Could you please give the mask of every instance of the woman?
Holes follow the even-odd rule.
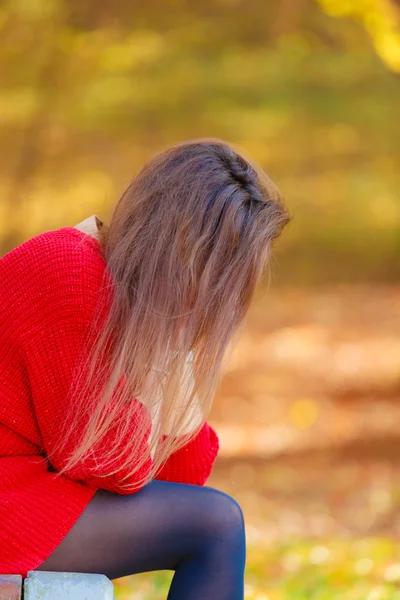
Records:
[[[206,420],[229,343],[244,319],[274,242],[289,218],[277,190],[267,176],[223,141],[207,139],[179,144],[159,154],[143,167],[117,204],[107,227],[94,215],[76,227],[69,226],[37,235],[3,256],[0,263],[0,573],[18,573],[24,576],[31,569],[104,573],[111,579],[146,571],[169,569],[175,571],[168,599],[243,599],[245,555],[245,539],[242,513],[237,503],[224,493],[204,486],[218,452],[218,436]]]

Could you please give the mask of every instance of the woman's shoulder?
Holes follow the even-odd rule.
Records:
[[[33,236],[16,247],[0,258],[0,273],[6,272],[11,266],[13,270],[45,273],[47,277],[53,271],[57,275],[68,276],[68,270],[76,268],[82,273],[82,266],[87,265],[97,266],[99,270],[104,270],[105,262],[101,253],[99,241],[85,230],[70,226],[66,226],[54,230],[50,230]]]
[[[50,311],[54,315],[59,311],[65,313],[65,310],[84,313],[95,303],[98,290],[104,274],[106,263],[100,251],[100,245],[96,238],[72,226],[67,226],[41,233],[30,238],[9,252],[0,259],[0,304],[6,305],[16,313],[23,313],[25,319],[39,315],[44,316]]]
[[[65,226],[60,228],[43,232],[36,235],[23,242],[0,258],[0,264],[13,260],[22,258],[28,261],[31,259],[36,263],[43,261],[47,262],[48,256],[65,261],[72,261],[76,258],[81,259],[83,254],[91,253],[101,256],[99,243],[96,238],[77,226]]]

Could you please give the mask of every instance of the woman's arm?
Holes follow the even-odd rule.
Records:
[[[62,229],[45,233],[32,238],[3,257],[0,262],[1,301],[0,310],[3,320],[12,319],[13,327],[9,337],[18,348],[23,362],[24,382],[29,390],[28,407],[40,435],[38,442],[54,468],[58,471],[63,469],[81,436],[88,417],[84,398],[81,399],[82,414],[75,431],[69,434],[63,449],[59,447],[64,428],[64,422],[70,408],[70,387],[79,369],[98,296],[104,269],[103,261],[97,253],[89,252],[85,241]],[[65,472],[65,476],[120,494],[132,493],[124,485],[136,488],[136,484],[149,470],[152,464],[150,456],[141,471],[121,481],[129,472],[128,468],[110,475],[98,468],[107,449],[115,448],[115,469],[127,445],[127,439],[121,439],[117,427],[112,426],[100,445],[96,444],[89,457]],[[138,410],[126,436],[130,439],[138,431],[145,435],[138,453],[148,453],[147,440],[151,427],[150,414],[139,401],[132,399],[137,405]]]
[[[30,388],[33,403],[45,453],[50,456],[50,463],[58,472],[64,467],[69,456],[83,432],[83,427],[85,420],[85,399],[82,397],[82,416],[77,429],[70,433],[64,447],[60,451],[58,444],[63,433],[63,421],[69,409],[67,403],[69,386],[73,378],[82,347],[86,324],[84,320],[71,315],[58,315],[56,320],[51,323],[43,322],[43,334],[29,341],[24,349]],[[141,488],[136,486],[137,482],[149,472],[152,462],[150,457],[140,470],[122,482],[122,478],[129,473],[126,467],[115,474],[102,473],[98,466],[107,449],[115,447],[116,463],[127,445],[127,440],[120,439],[117,427],[112,425],[101,443],[94,446],[90,455],[65,472],[65,476],[113,492],[126,495]],[[136,431],[146,432],[140,452],[147,453],[147,440],[150,433],[151,423],[149,413],[139,401],[133,398],[131,402],[137,402],[138,407],[135,420],[126,434],[127,438],[134,436]]]
[[[219,442],[218,437],[214,429],[206,422],[196,436],[184,446],[170,456],[165,465],[160,469],[155,478],[161,480],[200,485],[204,485],[210,475],[219,450]]]

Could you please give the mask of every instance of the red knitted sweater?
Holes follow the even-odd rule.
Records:
[[[84,339],[83,335],[94,309],[106,263],[100,252],[99,241],[92,236],[73,227],[65,227],[35,236],[0,258],[0,573],[26,575],[41,564],[64,538],[99,488],[122,494],[127,492],[122,490],[117,475],[96,478],[88,464],[79,464],[66,476],[56,477],[49,467],[45,454],[51,451],[58,435],[65,408],[66,396]],[[203,485],[210,473],[218,451],[218,437],[207,422],[194,439],[172,455],[156,477],[162,480]],[[52,456],[52,466],[58,471],[65,463],[65,455]],[[111,431],[106,447],[113,444]],[[122,483],[136,483],[131,478]],[[96,451],[99,457],[102,450],[100,446]],[[131,434],[139,424],[134,423]]]

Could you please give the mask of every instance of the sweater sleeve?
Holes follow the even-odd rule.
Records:
[[[82,429],[73,432],[73,439],[68,439],[63,451],[56,450],[61,435],[63,419],[67,409],[67,394],[83,341],[82,336],[85,330],[83,323],[76,318],[68,317],[59,318],[53,322],[44,324],[43,335],[35,339],[25,348],[27,359],[29,381],[37,420],[45,453],[50,455],[50,463],[58,471],[65,466],[67,458],[81,434],[84,421],[84,409],[82,412]],[[115,448],[115,457],[122,456],[127,440],[119,439],[116,427],[111,426],[101,443],[94,446],[90,455],[65,473],[69,478],[120,494],[129,494],[141,488],[135,486],[139,479],[147,473],[151,465],[151,458],[142,469],[122,482],[122,478],[128,474],[122,469],[116,474],[101,473],[96,466],[106,448]],[[132,424],[128,433],[129,438],[143,428],[147,431],[141,452],[145,452],[149,433],[151,428],[151,421],[142,404],[132,397],[132,402],[138,402],[137,419]],[[84,408],[84,398],[81,405]]]
[[[210,474],[219,450],[219,441],[215,430],[206,422],[194,438],[181,448],[171,455],[165,464],[157,473],[156,479],[167,481],[200,485],[204,485]]]
[[[86,241],[59,230],[42,234],[28,241],[10,253],[2,263],[2,270],[10,274],[8,289],[12,290],[13,319],[17,325],[15,332],[23,356],[28,379],[31,399],[44,453],[48,456],[52,467],[57,471],[64,467],[83,430],[86,417],[84,398],[82,398],[82,425],[73,434],[73,439],[68,439],[63,452],[57,450],[68,405],[68,393],[80,362],[99,289],[99,285],[104,268],[97,254],[87,251]],[[117,427],[111,427],[101,443],[91,449],[90,457],[65,472],[65,476],[95,487],[126,495],[141,488],[137,483],[150,469],[152,462],[150,456],[140,472],[123,479],[128,473],[121,470],[116,474],[103,473],[97,468],[106,448],[115,448],[116,461],[123,455],[127,440],[120,440],[117,434]],[[126,434],[129,439],[144,428],[146,434],[140,451],[147,452],[147,441],[151,428],[150,416],[142,403],[132,397],[132,402],[138,402],[137,417]]]

